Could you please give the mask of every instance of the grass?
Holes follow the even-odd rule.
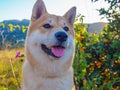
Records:
[[[24,57],[15,58],[17,57],[15,57],[17,52],[21,52],[21,54],[24,54],[24,49],[14,49],[12,50],[0,50],[0,90],[21,90],[21,86],[22,72],[22,66],[24,59]]]

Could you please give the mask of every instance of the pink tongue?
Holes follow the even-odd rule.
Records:
[[[65,52],[64,48],[58,47],[52,47],[52,53],[57,57],[62,57],[64,54],[64,50]]]

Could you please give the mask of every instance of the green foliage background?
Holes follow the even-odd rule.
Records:
[[[106,10],[103,8],[102,8],[99,10],[98,10],[102,16],[107,18],[109,22],[101,32],[99,35],[95,35],[95,34],[90,35],[86,30],[86,25],[82,24],[83,20],[84,20],[82,16],[78,17],[77,18],[78,22],[81,22],[75,24],[76,36],[76,51],[74,63],[75,73],[75,79],[76,89],[79,90],[120,90],[120,47],[119,49],[120,43],[120,5],[119,7],[120,1],[118,0],[105,0],[109,5],[110,3],[110,7]],[[100,1],[98,0],[90,0],[94,2]]]

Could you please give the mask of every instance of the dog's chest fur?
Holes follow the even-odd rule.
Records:
[[[24,87],[23,90],[71,90],[71,89],[73,86],[73,80],[70,78],[73,78],[73,71],[71,67],[69,71],[63,78],[63,76],[59,77],[43,77],[39,76],[39,73],[35,73],[32,68],[28,62],[25,62],[25,64],[26,64],[24,68],[25,68],[24,70],[26,71],[23,80],[25,86],[22,87]]]

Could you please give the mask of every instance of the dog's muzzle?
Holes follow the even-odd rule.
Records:
[[[50,48],[47,48],[47,46],[43,44],[41,44],[41,47],[43,51],[47,54],[57,58],[59,58],[63,56],[65,52],[65,42],[66,42],[68,37],[66,33],[61,31],[57,32],[55,34],[56,41],[57,41],[55,45]]]
[[[51,49],[47,48],[47,46],[43,44],[41,44],[41,47],[44,52],[48,55],[52,56],[56,58],[59,58],[63,56],[65,51],[65,47],[61,46],[52,46],[52,48]]]

